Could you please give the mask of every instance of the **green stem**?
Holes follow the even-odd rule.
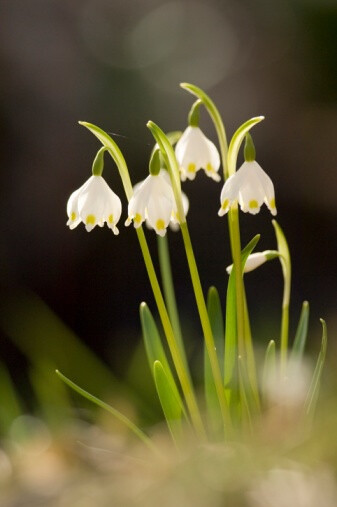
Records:
[[[174,288],[170,258],[169,247],[167,236],[161,237],[157,235],[157,240],[159,260],[162,282],[166,305],[178,345],[180,349],[181,355],[184,361],[186,370],[188,371],[188,366],[183,342],[181,329]]]
[[[245,339],[244,310],[244,289],[242,273],[241,258],[241,245],[239,225],[238,206],[236,203],[228,212],[228,219],[233,266],[235,276],[236,298],[237,320],[237,330],[238,352],[244,364],[246,362]]]
[[[195,429],[200,438],[205,439],[205,431],[195,396],[193,387],[189,377],[185,369],[183,360],[177,343],[175,337],[159,284],[152,260],[143,229],[141,227],[136,230],[141,250],[156,303],[171,354],[192,420]],[[111,137],[98,127],[92,124],[84,122],[78,122],[87,128],[100,140],[107,150],[116,164],[120,174],[126,195],[129,201],[132,197],[133,191],[128,169],[124,157],[116,144]]]
[[[289,308],[290,304],[291,282],[291,273],[290,260],[287,260],[287,269],[283,270],[284,282],[284,288],[282,304],[281,332],[280,355],[280,365],[281,375],[283,378],[286,374],[288,349],[289,321]]]
[[[204,297],[191,242],[182,203],[179,170],[178,164],[172,147],[166,136],[159,126],[150,121],[146,124],[151,131],[161,150],[169,172],[174,195],[178,212],[180,226],[183,237],[184,244],[196,300],[200,318],[204,334],[205,341],[209,356],[213,375],[223,420],[225,428],[229,429],[231,423],[229,417],[229,412],[220,367],[216,353],[214,340]]]
[[[275,231],[278,248],[280,263],[281,263],[284,283],[284,287],[282,305],[281,333],[280,354],[280,373],[282,379],[286,375],[288,348],[289,318],[289,311],[291,288],[291,262],[289,249],[286,238],[281,227],[274,218],[272,222]]]
[[[280,352],[281,358],[280,356],[281,366],[281,372],[282,378],[286,374],[286,370],[288,350],[288,343],[289,321],[289,303],[283,303],[282,307],[281,330],[281,337]]]
[[[229,416],[229,411],[224,389],[222,376],[216,352],[214,340],[205,301],[201,285],[200,279],[189,233],[187,223],[185,222],[180,224],[188,263],[197,306],[204,335],[206,345],[209,357],[221,411],[225,429],[229,430],[231,424]]]
[[[56,373],[62,381],[82,396],[108,412],[125,425],[145,444],[154,452],[158,455],[162,456],[158,449],[146,434],[124,415],[114,408],[88,392],[83,389],[66,377],[60,371],[56,370]]]
[[[203,438],[205,434],[203,425],[191,382],[188,374],[185,368],[184,361],[181,354],[169,317],[161,291],[146,240],[144,232],[142,228],[137,228],[136,230],[146,268],[161,320],[172,357],[177,373],[194,426],[199,436]]]
[[[258,385],[256,367],[255,357],[250,324],[246,294],[244,289],[244,326],[245,342],[247,358],[247,375],[252,391],[254,401],[254,405],[257,412],[261,411],[260,410],[260,399]]]

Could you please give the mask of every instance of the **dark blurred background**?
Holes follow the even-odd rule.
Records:
[[[91,121],[112,134],[125,155],[134,184],[145,177],[152,139],[144,124],[151,118],[166,131],[184,129],[192,97],[178,87],[181,81],[191,82],[205,89],[217,104],[223,116],[229,137],[248,117],[263,114],[267,119],[253,130],[258,161],[275,183],[279,221],[288,239],[293,261],[293,286],[290,329],[294,331],[303,299],[311,301],[311,345],[317,348],[320,331],[318,318],[324,315],[332,332],[336,322],[336,239],[337,9],[336,0],[211,0],[207,2],[188,0],[163,1],[147,0],[0,0],[0,48],[1,264],[1,335],[0,354],[19,384],[25,385],[25,372],[29,364],[22,344],[15,343],[16,325],[24,335],[28,312],[31,325],[39,326],[39,312],[27,303],[37,296],[105,362],[117,376],[121,376],[130,361],[140,337],[138,306],[144,299],[156,310],[134,231],[123,226],[128,210],[116,169],[107,156],[104,177],[124,201],[119,237],[115,237],[106,227],[87,234],[82,224],[72,232],[65,226],[67,197],[90,176],[91,164],[99,145],[92,135],[77,124],[78,120]],[[183,185],[190,199],[189,225],[204,289],[216,284],[224,300],[227,277],[225,268],[230,262],[227,222],[217,216],[221,186],[199,173],[195,181]],[[263,344],[278,337],[282,283],[280,265],[275,261],[246,276],[254,333]],[[180,234],[169,232],[174,277],[185,330],[189,330],[190,352],[196,354],[202,340]],[[259,250],[276,247],[270,213],[265,209],[256,217],[241,214],[243,244],[259,231],[262,235]],[[216,142],[214,128],[204,112],[200,127]],[[146,232],[157,265],[155,233]],[[34,333],[27,327],[27,342]],[[43,338],[48,349],[48,332]]]

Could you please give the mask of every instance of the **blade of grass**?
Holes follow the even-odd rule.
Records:
[[[204,384],[208,418],[208,424],[213,434],[216,435],[220,433],[222,424],[221,412],[213,376],[206,346],[204,344]],[[207,308],[213,334],[214,341],[222,375],[223,377],[223,371],[222,360],[224,352],[224,339],[225,335],[223,317],[219,295],[217,289],[214,287],[210,287],[207,298]]]
[[[310,418],[314,415],[314,412],[316,407],[320,386],[322,373],[326,355],[327,345],[327,329],[325,321],[323,319],[319,319],[322,325],[322,338],[320,351],[310,386],[307,396],[304,409],[307,416]]]
[[[167,234],[163,237],[157,236],[157,241],[159,258],[161,277],[162,279],[165,301],[176,339],[186,371],[190,375],[182,336],[179,315],[176,300],[171,266],[169,248]]]
[[[104,396],[108,385],[110,391],[127,394],[125,388],[110,371],[108,367],[85,345],[37,295],[27,290],[18,290],[8,294],[6,300],[2,298],[0,306],[0,326],[6,334],[25,355],[36,368],[42,360],[59,366],[63,371],[72,373],[82,384],[90,379],[90,385],[100,396]],[[92,372],[88,380],[88,371]]]
[[[276,349],[274,340],[270,340],[266,350],[263,369],[262,380],[262,392],[263,400],[266,401],[268,390],[268,384],[275,382],[276,376]]]
[[[161,455],[158,449],[147,435],[130,420],[124,415],[114,408],[93,395],[83,389],[66,377],[60,371],[56,370],[56,373],[62,381],[79,394],[99,407],[107,411],[108,412],[125,425],[149,448],[156,454],[160,456]]]
[[[156,361],[159,361],[170,383],[172,391],[179,402],[181,406],[181,410],[186,417],[186,412],[168,361],[160,338],[159,332],[150,310],[144,301],[140,306],[140,316],[145,348],[149,364],[152,374],[154,374],[153,366]]]
[[[153,372],[157,391],[166,421],[174,441],[178,447],[182,440],[182,426],[181,422],[182,412],[180,400],[176,397],[176,393],[172,388],[172,384],[165,371],[161,362],[157,360],[154,363],[153,368]]]
[[[252,433],[252,417],[251,404],[249,398],[249,394],[248,396],[249,390],[247,384],[248,380],[244,366],[241,356],[238,356],[238,368],[239,390],[241,404],[241,408],[242,426],[245,431]]]
[[[278,248],[280,255],[279,259],[281,264],[284,281],[284,286],[282,306],[281,332],[280,345],[280,366],[282,376],[286,375],[286,369],[288,350],[289,319],[289,309],[291,285],[291,263],[290,254],[286,238],[281,227],[279,225],[276,220],[272,220],[272,222],[275,232]]]
[[[236,316],[236,287],[234,270],[232,270],[229,277],[227,289],[226,304],[225,338],[224,374],[224,380],[227,396],[232,409],[235,398],[233,398],[234,391],[237,390],[237,381],[236,377],[237,367],[237,356],[238,350]],[[260,235],[256,235],[246,246],[241,253],[242,269],[244,266],[250,253],[254,250],[260,238]],[[252,354],[250,350],[249,354],[251,362]]]
[[[14,419],[15,419],[23,413],[22,406],[21,402],[14,386],[14,384],[6,367],[3,363],[0,363],[0,434],[5,437],[7,433]]]
[[[38,409],[42,414],[44,420],[48,422],[49,427],[56,431],[63,428],[67,424],[71,406],[67,388],[51,373],[55,370],[55,366],[41,358],[30,371],[30,379],[38,404]]]
[[[304,352],[307,337],[309,316],[309,303],[306,301],[304,301],[302,307],[301,313],[297,329],[291,353],[291,360],[297,361],[301,360]]]

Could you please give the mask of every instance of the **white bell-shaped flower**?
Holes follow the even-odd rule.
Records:
[[[128,218],[124,225],[129,225],[133,219],[135,228],[140,227],[145,220],[160,236],[165,236],[167,228],[173,217],[177,222],[177,213],[173,191],[170,183],[169,176],[165,170],[161,169],[157,175],[150,174],[144,181],[134,187],[134,193],[129,203],[128,210]]]
[[[179,164],[181,175],[181,180],[184,181],[187,179],[194,180],[197,170],[204,169],[206,175],[216,181],[220,181],[220,176],[218,172],[220,165],[220,157],[217,149],[213,142],[208,139],[203,133],[199,127],[189,125],[177,143],[175,149],[176,158]]]
[[[263,170],[257,162],[254,160],[244,162],[238,171],[227,179],[222,189],[220,199],[221,207],[218,213],[220,217],[227,213],[233,203],[238,201],[243,212],[248,212],[252,214],[257,214],[260,210],[262,204],[265,203],[274,217],[277,212],[275,202],[274,186],[270,178]]]
[[[169,227],[174,231],[179,231],[179,223],[176,205],[174,202],[174,205],[169,223]],[[181,192],[182,204],[183,204],[184,216],[186,216],[188,212],[189,208],[189,200],[187,196],[184,192]],[[162,170],[161,174],[166,180],[169,185],[171,185],[169,173],[165,170]],[[134,195],[138,190],[145,180],[143,180],[136,184],[133,188]],[[149,221],[146,215],[145,220],[146,225],[149,229],[153,228],[149,222]],[[126,225],[129,225],[129,218],[126,222]]]
[[[71,194],[67,204],[67,212],[68,218],[67,225],[73,230],[80,222],[84,223],[87,231],[89,232],[97,225],[101,227],[106,223],[115,235],[119,233],[118,229],[116,225],[120,219],[122,206],[119,198],[110,188],[102,176],[93,175],[77,190]]]
[[[249,255],[246,261],[244,269],[244,273],[246,273],[254,270],[263,264],[271,258],[272,258],[270,255],[270,251],[266,251],[264,252],[257,252]],[[233,264],[226,268],[227,273],[230,274],[233,268]]]

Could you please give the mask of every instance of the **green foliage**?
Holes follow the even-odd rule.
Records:
[[[167,375],[163,366],[160,361],[156,360],[153,365],[153,372],[157,391],[163,411],[166,420],[173,439],[177,445],[182,442],[182,406],[180,398],[177,398],[175,387],[171,380]]]
[[[307,338],[309,317],[309,303],[306,301],[304,301],[302,307],[301,313],[297,329],[293,345],[291,353],[291,360],[298,361],[302,359],[305,348]]]
[[[222,421],[219,403],[209,358],[206,346],[204,346],[204,384],[206,403],[207,407],[208,425],[212,434],[219,434],[222,425]],[[221,369],[222,378],[223,376],[224,339],[225,335],[224,324],[220,298],[217,289],[211,286],[208,292],[207,303],[208,314],[212,329],[216,351]]]
[[[317,402],[321,382],[321,378],[325,361],[327,346],[327,329],[325,321],[322,319],[320,319],[322,326],[322,336],[320,352],[317,361],[305,404],[305,412],[309,418],[313,417]]]
[[[23,413],[23,409],[22,404],[12,380],[6,367],[3,363],[0,363],[0,434],[4,435],[7,434],[13,420]]]
[[[275,382],[277,373],[276,366],[276,348],[274,340],[270,340],[265,353],[264,363],[263,367],[262,384],[262,395],[265,400],[268,390],[268,385]]]
[[[170,390],[180,405],[180,412],[184,412],[183,403],[177,387],[162,344],[158,330],[152,315],[146,303],[142,303],[140,306],[140,317],[145,348],[151,372],[154,374],[153,365],[157,362],[159,362],[163,370],[168,383],[170,384]]]

